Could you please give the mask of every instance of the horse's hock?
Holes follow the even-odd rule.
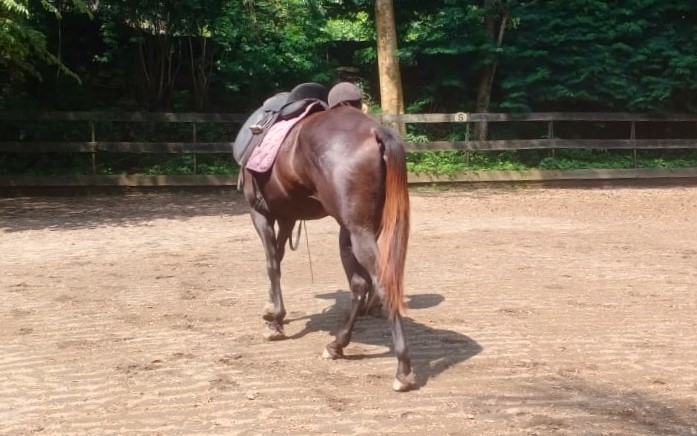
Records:
[[[241,196],[198,194],[72,197],[0,198],[0,321],[0,434],[268,434],[275,432],[290,434],[450,434],[687,435],[697,433],[696,313],[697,253],[697,188],[673,188],[468,190],[461,192],[411,191],[412,229],[406,275],[409,310],[404,325],[410,344],[418,389],[402,396],[388,389],[395,365],[386,320],[367,316],[358,321],[344,360],[326,361],[319,354],[351,305],[337,251],[337,227],[331,219],[307,223],[315,282],[309,273],[306,247],[285,256],[283,281],[287,310],[286,341],[268,343],[259,336],[260,314],[268,289],[264,258]]]

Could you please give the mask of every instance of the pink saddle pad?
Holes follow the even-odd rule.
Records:
[[[319,103],[315,102],[309,104],[301,114],[297,117],[276,122],[270,129],[259,146],[255,148],[246,165],[246,168],[257,173],[264,173],[271,169],[275,160],[281,145],[287,135],[294,126],[301,120]]]

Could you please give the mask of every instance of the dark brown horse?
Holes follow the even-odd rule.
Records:
[[[409,199],[404,149],[397,134],[354,107],[343,106],[312,114],[298,123],[284,140],[272,169],[263,175],[244,170],[244,194],[251,207],[252,220],[265,248],[268,275],[271,283],[269,298],[264,314],[268,330],[265,336],[271,340],[284,338],[283,322],[286,314],[280,284],[282,258],[296,221],[333,217],[340,226],[339,238],[341,259],[352,291],[352,307],[347,321],[336,334],[335,340],[326,346],[323,356],[334,359],[342,357],[344,348],[349,344],[356,319],[366,302],[374,296],[380,299],[389,319],[398,365],[393,388],[399,392],[413,388],[415,380],[402,324],[404,309],[403,277],[409,232]]]

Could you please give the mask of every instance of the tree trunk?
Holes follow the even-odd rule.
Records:
[[[377,48],[381,107],[386,114],[404,114],[403,94],[399,64],[397,40],[394,13],[393,0],[375,0],[375,16],[377,36]],[[405,131],[404,123],[396,123],[391,126],[395,128],[403,135]]]
[[[191,71],[193,96],[194,107],[196,111],[203,112],[207,109],[208,103],[208,94],[210,85],[210,81],[214,65],[215,47],[209,47],[210,43],[209,38],[203,35],[203,31],[199,29],[199,36],[189,36],[188,41],[189,63]]]
[[[480,74],[479,80],[477,97],[476,112],[489,112],[490,108],[492,87],[498,63],[498,58],[495,58],[491,63],[486,65]],[[486,31],[491,40],[496,42],[496,47],[501,47],[509,13],[505,10],[501,15],[497,14],[487,14],[486,21]],[[475,137],[479,140],[488,140],[488,122],[478,122],[475,128]],[[498,28],[498,36],[497,33],[497,26]]]

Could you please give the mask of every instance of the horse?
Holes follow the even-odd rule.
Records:
[[[350,342],[353,328],[359,314],[374,297],[381,302],[390,326],[397,362],[397,369],[392,389],[402,392],[415,387],[415,377],[402,322],[405,311],[403,278],[409,234],[410,211],[405,152],[399,134],[353,106],[345,105],[311,114],[297,123],[284,139],[271,169],[265,173],[256,173],[242,167],[242,190],[249,205],[252,221],[265,249],[266,267],[270,282],[269,299],[264,308],[263,318],[266,322],[266,340],[285,339],[283,323],[286,313],[280,284],[281,266],[287,242],[292,242],[292,232],[297,221],[321,219],[331,215],[339,225],[340,258],[352,293],[352,305],[349,317],[323,351],[324,358],[335,359],[343,357],[343,350]]]

